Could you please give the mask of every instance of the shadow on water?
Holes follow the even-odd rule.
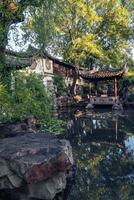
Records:
[[[134,198],[134,120],[134,111],[126,111],[122,113],[114,113],[107,110],[103,111],[97,110],[93,112],[73,111],[68,111],[59,113],[59,118],[64,119],[67,127],[65,135],[63,137],[70,140],[73,150],[73,154],[75,158],[77,164],[78,170],[75,187],[74,185],[68,197],[69,200],[133,200]]]

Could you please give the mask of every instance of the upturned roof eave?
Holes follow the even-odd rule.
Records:
[[[79,73],[80,77],[91,82],[100,81],[108,80],[112,80],[116,78],[119,79],[123,77],[125,73],[123,69],[119,69],[121,70],[109,71],[104,71],[103,70],[103,75],[100,75],[101,72],[102,74],[102,71],[100,71],[90,74],[89,72],[88,74],[86,73],[87,74],[81,73],[83,74]]]

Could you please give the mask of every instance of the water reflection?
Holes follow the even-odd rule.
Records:
[[[61,118],[65,120],[67,124],[66,138],[69,139],[73,148],[73,151],[78,168],[78,173],[75,186],[72,189],[68,199],[71,200],[80,200],[78,199],[87,200],[134,200],[134,125],[133,121],[134,113],[128,111],[123,113],[101,112],[96,111],[92,113],[88,113],[80,111],[76,111],[74,112],[64,112],[59,114],[59,118]]]
[[[128,137],[129,138],[125,141],[125,145],[126,147],[134,152],[134,136],[132,136]]]

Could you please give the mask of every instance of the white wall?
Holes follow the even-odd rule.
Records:
[[[53,61],[52,61],[48,59],[42,59],[40,58],[36,60],[34,64],[35,66],[36,64],[35,68],[31,66],[30,70],[33,72],[41,74],[50,73],[48,74],[53,74]]]

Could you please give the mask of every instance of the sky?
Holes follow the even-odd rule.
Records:
[[[19,23],[16,28],[14,25],[12,25],[10,30],[9,32],[8,39],[9,37],[8,44],[8,48],[14,51],[27,51],[25,50],[29,47],[27,46],[31,43],[27,42],[25,45],[21,42],[23,41],[22,38],[24,33],[21,29],[21,27],[20,29],[21,24],[22,23]],[[14,37],[18,38],[17,39],[17,40],[15,43]]]

